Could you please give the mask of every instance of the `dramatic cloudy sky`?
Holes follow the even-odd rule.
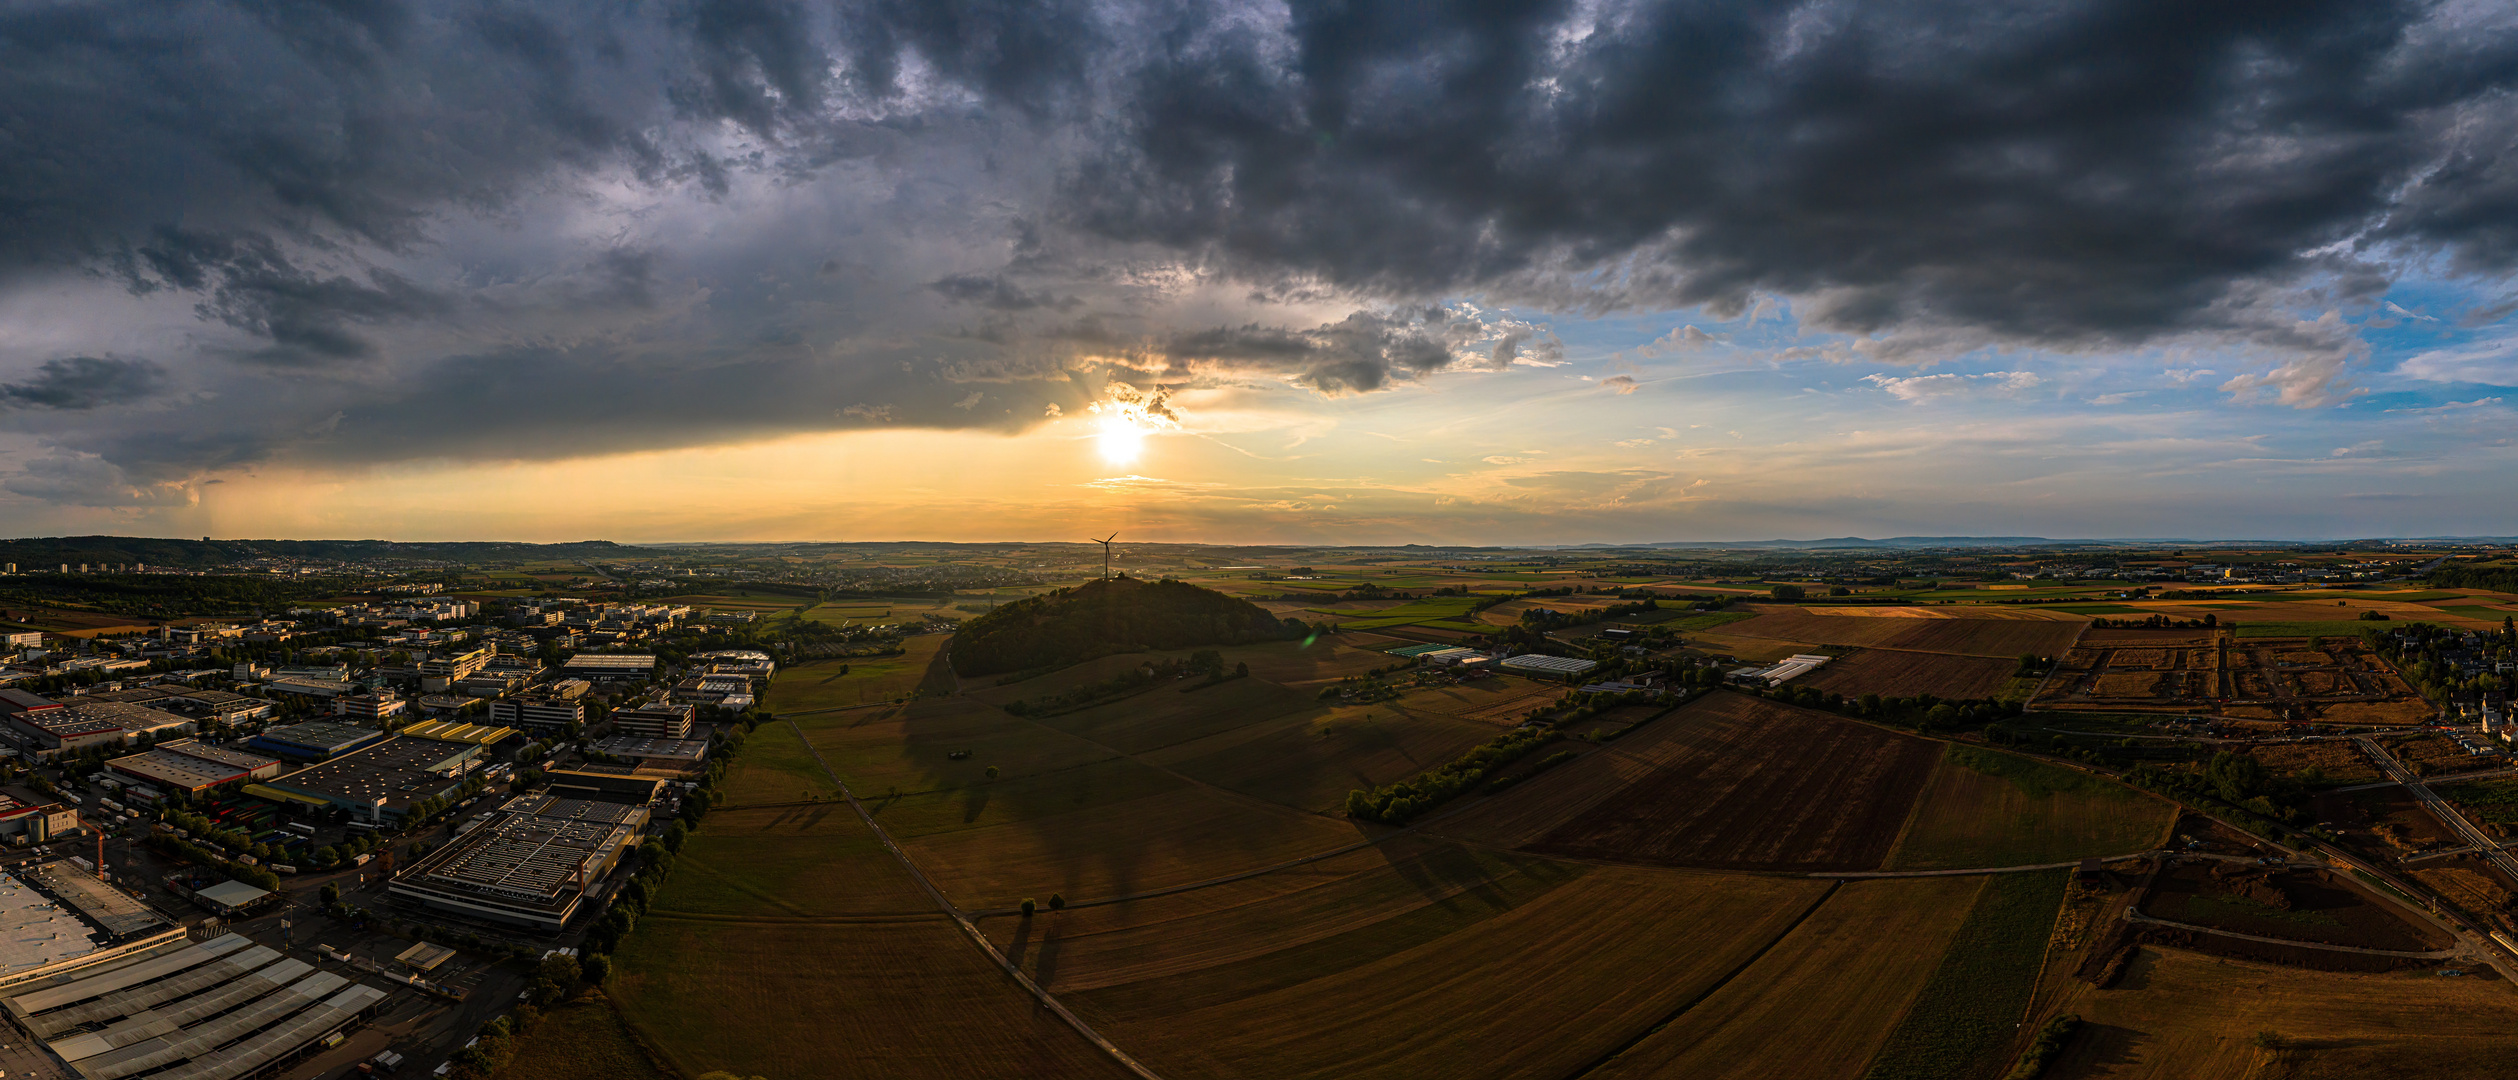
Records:
[[[0,1],[0,533],[672,539],[1071,539],[1115,528],[1146,540],[1570,542],[1940,533],[2216,537],[2518,533],[2518,7],[2502,2],[1875,2],[1095,3],[1088,0]]]

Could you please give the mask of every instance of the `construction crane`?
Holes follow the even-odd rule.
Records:
[[[1088,541],[1100,544],[1104,547],[1104,554],[1102,574],[1102,578],[1106,580],[1110,575],[1111,544],[1117,534],[1115,532],[1108,538]]]

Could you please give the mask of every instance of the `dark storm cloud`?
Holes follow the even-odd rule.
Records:
[[[2442,25],[2435,5],[2337,0],[2209,4],[2101,0],[2031,6],[1925,2],[1849,5],[1615,4],[1591,14],[1564,2],[1445,6],[1296,2],[1283,42],[1221,32],[1190,34],[1132,74],[1120,136],[1081,170],[1068,191],[1080,220],[1113,236],[1222,251],[1239,260],[1403,295],[1516,283],[1533,295],[1741,306],[1760,290],[1810,296],[1804,315],[1858,333],[1929,320],[2034,342],[2122,341],[2211,323],[2252,284],[2297,280],[2379,240],[2452,253],[2470,270],[2499,271],[2518,259],[2518,171],[2507,132],[2518,58],[2507,28]]]
[[[1804,3],[1487,3],[1094,4],[1079,0],[853,0],[78,2],[0,7],[0,288],[97,273],[144,297],[183,296],[212,331],[155,374],[46,367],[8,388],[11,423],[34,430],[59,410],[86,410],[46,436],[77,454],[55,477],[152,493],[167,477],[277,457],[549,455],[584,452],[633,432],[648,447],[886,421],[967,428],[1040,415],[1044,398],[991,388],[982,409],[955,378],[1047,385],[1076,357],[1135,372],[1283,374],[1328,394],[1383,389],[1447,368],[1554,362],[1562,348],[1535,326],[1431,304],[1465,297],[1567,310],[1698,304],[1729,314],[1778,293],[1810,324],[1901,340],[1869,355],[1923,361],[1989,342],[2096,348],[2215,333],[2302,361],[2241,386],[2302,403],[2329,400],[2357,329],[2295,317],[2375,292],[2412,264],[2496,276],[2518,267],[2518,46],[2502,9],[2389,0]],[[195,364],[240,359],[254,388],[120,430],[112,405],[179,389]],[[1230,307],[1179,321],[1165,306],[1220,278],[1263,301],[1363,309],[1325,325],[1268,325]],[[523,220],[522,204],[583,220]]]
[[[1069,308],[1082,303],[1077,298],[1058,296],[1046,291],[1030,291],[1000,275],[961,274],[949,276],[930,283],[928,287],[950,300],[1000,311],[1020,311],[1046,307]]]
[[[127,285],[137,293],[172,288],[208,294],[196,308],[200,314],[273,342],[272,347],[255,354],[260,359],[285,362],[358,359],[374,353],[372,343],[348,329],[355,324],[374,325],[450,313],[453,302],[382,269],[366,270],[363,281],[340,275],[324,276],[293,264],[267,236],[219,236],[163,227],[121,264]],[[616,280],[626,273],[643,280],[645,265],[634,259],[611,266]]]
[[[165,382],[165,369],[150,361],[80,356],[45,361],[26,382],[0,382],[0,406],[72,411],[81,411],[139,400],[154,394]]]

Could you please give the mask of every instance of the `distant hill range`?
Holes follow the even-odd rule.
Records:
[[[607,541],[542,544],[503,542],[465,542],[421,543],[374,540],[192,540],[97,536],[0,540],[0,562],[16,562],[24,572],[62,564],[140,564],[188,568],[213,568],[267,558],[354,562],[385,559],[435,560],[453,562],[632,559],[652,556],[652,552]]]
[[[1120,576],[1055,591],[1004,605],[964,623],[950,646],[953,666],[962,675],[975,676],[1067,665],[1118,653],[1276,640],[1289,633],[1285,624],[1250,602],[1179,581],[1146,581]]]

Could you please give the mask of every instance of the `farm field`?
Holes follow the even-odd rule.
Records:
[[[2250,753],[2270,771],[2279,775],[2292,776],[2314,768],[2319,785],[2345,785],[2378,781],[2383,778],[2378,769],[2354,743],[2341,740],[2327,740],[2318,742],[2268,745],[2253,748]]]
[[[1995,697],[2009,683],[2018,661],[1984,657],[1863,649],[1833,661],[1799,680],[1798,684],[1851,697],[1874,692],[1886,697],[1909,697],[1924,694],[1959,700]]]
[[[1976,747],[1952,744],[1931,774],[1913,816],[1886,863],[1888,869],[1915,870],[2034,865],[2147,851],[2166,841],[2176,808],[2166,801],[2110,781],[2059,766]]]
[[[904,697],[931,678],[951,679],[935,672],[942,667],[939,653],[949,638],[943,635],[922,635],[905,638],[901,655],[806,661],[782,665],[770,684],[766,705],[781,715],[885,703]]]
[[[1362,841],[1382,830],[1355,823],[1236,799],[1184,785],[1175,790],[995,823],[922,832],[878,816],[924,873],[958,905],[975,909],[1007,909],[1029,896],[1044,900],[1054,892],[1073,900],[1100,899],[1189,884],[1323,853]],[[980,803],[964,802],[969,814],[983,817],[996,808],[979,793]]]
[[[794,729],[783,723],[763,724],[752,732],[722,783],[727,807],[839,798],[838,791]]]
[[[1060,932],[1051,989],[1100,1030],[1171,1080],[1231,1077],[1306,1078],[1567,1076],[1653,1026],[1783,933],[1829,888],[1814,881],[1612,868],[1567,868],[1568,879],[1529,896],[1510,886],[1471,890],[1360,926],[1349,926],[1334,903],[1323,913],[1340,921],[1340,932],[1287,948],[1257,952],[1236,926],[1238,910],[1112,932],[1122,939],[1099,943]],[[1167,952],[1169,938],[1225,950],[1216,962],[1194,968]],[[1425,871],[1394,868],[1390,884],[1409,893],[1437,886]],[[1165,973],[1132,979],[1130,966],[1157,959]]]
[[[2064,893],[2065,870],[1997,875],[1986,880],[1972,908],[1915,1001],[1863,1076],[1868,1080],[1993,1080],[2009,1064],[2009,1051],[2037,978]]]
[[[1527,843],[1529,850],[1588,858],[1678,866],[1809,871],[1872,869],[1884,858],[1941,750],[1940,744],[1741,695],[1718,693],[1694,701],[1626,739],[1499,796],[1490,805],[1504,808],[1518,801],[1573,810]],[[1563,799],[1562,791],[1611,790],[1587,805]],[[1481,807],[1458,826],[1463,835],[1475,835]]]
[[[930,901],[843,801],[835,800],[817,805],[751,809],[721,808],[711,813],[703,830],[676,860],[673,883],[651,909],[651,915],[736,916],[796,919],[934,912]]]
[[[968,697],[917,700],[896,708],[850,710],[792,717],[830,766],[861,795],[958,789],[991,783],[986,770],[996,768],[1001,780],[1069,769],[1119,756],[1111,750],[1044,725],[1016,717]]]
[[[2501,1075],[2518,1044],[2518,998],[2498,981],[2441,978],[2429,972],[2370,974],[2330,972],[2215,957],[2178,949],[2143,948],[2115,990],[2096,990],[2076,981],[2055,1011],[2080,1014],[2088,1026],[2046,1073],[2047,1080],[2359,1080],[2371,1077],[2476,1080]],[[2255,1037],[2272,1032],[2282,1049],[2260,1049]]]
[[[2451,942],[2441,933],[2416,927],[2380,903],[2319,873],[2299,872],[2273,873],[2233,864],[2179,864],[2159,874],[2145,905],[2145,913],[2166,920],[2285,940],[2409,952],[2446,948]]]
[[[792,1077],[861,1075],[891,1077],[1049,1076],[1120,1079],[1131,1075],[1034,1002],[941,916],[912,921],[791,924],[685,919],[651,914],[619,949],[612,991],[626,1018],[640,1027],[685,1076],[721,1069],[741,1075]],[[663,891],[670,903],[687,880],[678,876]]]
[[[1078,710],[1039,715],[1038,723],[1132,754],[1185,743],[1279,717],[1326,713],[1314,695],[1304,694],[1255,675],[1203,687],[1196,678],[1160,683],[1145,691]]]
[[[1507,729],[1507,724],[1467,720],[1440,713],[1397,709],[1387,702],[1332,710],[1316,709],[1278,718],[1148,754],[1146,760],[1196,779],[1299,809],[1322,813],[1337,812],[1349,791],[1396,782],[1450,760]]]
[[[1841,886],[1804,922],[1739,975],[1591,1075],[1607,1080],[1756,1080],[1787,1075],[1799,1080],[1857,1080],[1934,970],[1986,881],[1979,876],[1855,881]]]
[[[1725,635],[1836,645],[1947,653],[2013,659],[2023,654],[2056,655],[2070,647],[2086,625],[2083,619],[2067,616],[2053,619],[2041,613],[2031,618],[2027,609],[2005,613],[2015,617],[1984,617],[1971,610],[1967,616],[1887,615],[1887,611],[1925,612],[1936,609],[1855,608],[1775,609],[1751,608],[1761,612],[1760,617],[1723,627]],[[1839,610],[1847,614],[1821,614]]]

